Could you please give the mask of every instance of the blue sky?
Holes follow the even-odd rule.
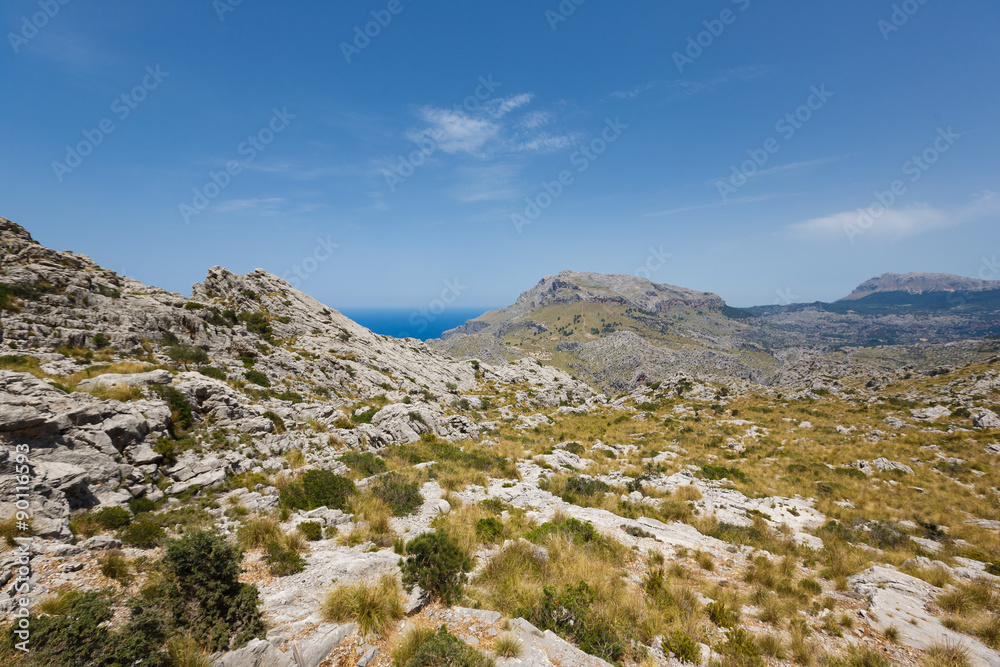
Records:
[[[185,294],[216,263],[244,273],[261,266],[335,307],[473,308],[508,304],[542,276],[565,268],[645,275],[656,281],[717,292],[736,306],[837,298],[881,272],[937,271],[1000,279],[990,262],[1000,248],[1000,142],[998,81],[1000,8],[993,0],[926,0],[813,2],[730,0],[671,2],[524,1],[430,2],[407,0],[337,3],[187,0],[158,1],[8,0],[0,13],[6,38],[0,48],[0,76],[7,94],[0,108],[0,214],[23,224],[44,244],[87,254],[106,267]]]

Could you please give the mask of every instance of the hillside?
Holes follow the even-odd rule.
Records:
[[[614,377],[636,373],[635,362],[670,375],[606,397],[560,369],[523,357],[511,363],[453,359],[420,342],[378,336],[263,270],[241,276],[215,266],[187,298],[113,273],[84,256],[43,247],[15,223],[0,219],[0,616],[0,664],[286,667],[426,666],[665,667],[709,662],[726,666],[928,664],[944,646],[961,645],[969,665],[1000,665],[999,545],[1000,347],[985,342],[908,346],[905,353],[929,366],[945,358],[973,360],[923,373],[896,366],[903,349],[779,350],[760,356],[778,390],[737,378],[750,364],[717,382],[677,371],[693,359],[719,369],[751,350],[724,347],[763,327],[714,295],[586,273],[549,277],[508,309],[477,318],[481,331],[448,338],[466,341],[518,320],[503,336],[541,357],[549,340],[569,366],[575,358]],[[28,658],[16,649],[21,616],[31,631]]]
[[[898,281],[876,279],[858,288],[855,298],[834,303],[737,309],[730,307],[717,295],[652,282],[638,277],[565,271],[543,279],[509,307],[487,313],[445,333],[442,339],[428,344],[459,358],[482,358],[501,362],[527,356],[560,367],[609,391],[621,391],[683,373],[720,381],[748,381],[766,386],[795,387],[817,373],[837,377],[883,377],[905,368],[924,370],[979,358],[994,348],[981,339],[1000,334],[1000,291],[985,289],[993,284],[954,277],[949,283],[939,276],[920,285],[970,286],[970,291],[932,292],[917,295],[890,290]]]

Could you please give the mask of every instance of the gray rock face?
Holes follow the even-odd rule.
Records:
[[[911,410],[911,415],[914,419],[932,422],[951,415],[951,411],[949,409],[942,406],[935,406],[927,408]]]
[[[973,420],[974,427],[980,429],[985,429],[989,430],[1000,429],[1000,417],[990,410],[984,410],[974,415]]]
[[[163,370],[158,370],[147,373],[125,374],[107,374],[84,380],[78,383],[77,388],[85,390],[100,388],[108,388],[117,386],[140,387],[145,387],[153,385],[162,385],[171,383],[172,377],[169,371]]]

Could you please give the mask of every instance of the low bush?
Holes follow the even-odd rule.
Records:
[[[416,585],[448,606],[459,597],[466,579],[466,573],[472,569],[472,561],[447,532],[439,530],[432,533],[423,533],[406,544],[407,558],[400,563],[403,584],[408,592]]]
[[[701,650],[700,645],[687,634],[680,631],[675,631],[666,637],[663,645],[665,649],[674,654],[679,661],[683,663],[689,663],[697,665],[701,665]]]
[[[142,497],[131,500],[129,503],[129,507],[134,516],[142,513],[151,512],[156,509],[156,503],[153,501],[145,497]]]
[[[339,457],[339,460],[361,476],[363,478],[369,477],[387,472],[387,467],[384,460],[377,456],[369,452],[362,453],[354,452],[350,452]]]
[[[277,434],[281,434],[286,432],[286,425],[282,417],[273,411],[265,411],[262,416],[270,420],[274,426],[274,432]]]
[[[289,576],[304,571],[306,564],[305,559],[299,554],[280,545],[272,545],[265,559],[270,574],[279,577]]]
[[[209,366],[202,366],[198,372],[207,377],[223,381],[227,381],[227,376],[225,372],[217,367]]]
[[[314,469],[306,472],[299,481],[290,484],[281,490],[279,496],[281,505],[291,510],[310,510],[325,506],[331,509],[345,510],[349,498],[356,493],[356,488],[353,482],[330,471],[321,469]]]
[[[265,373],[257,370],[248,370],[244,372],[244,378],[251,383],[263,387],[270,387],[271,385],[270,381]]]
[[[169,575],[165,595],[172,622],[175,627],[192,631],[206,649],[216,651],[245,645],[250,639],[265,637],[265,627],[260,613],[257,589],[252,585],[239,582],[241,550],[226,543],[221,536],[208,532],[193,532],[166,545],[163,563]]]
[[[297,530],[305,536],[308,541],[318,541],[322,539],[323,531],[323,525],[319,522],[302,522],[297,525]]]
[[[448,632],[447,628],[442,625],[438,631],[429,636],[425,636],[425,640],[416,648],[411,658],[405,663],[405,667],[492,667],[492,661]]]
[[[743,629],[729,629],[726,634],[726,642],[715,647],[718,653],[725,657],[727,665],[731,667],[764,667],[765,663],[762,657],[760,648],[751,634]]]
[[[173,424],[179,426],[184,429],[188,429],[194,424],[194,415],[192,407],[181,392],[172,386],[168,385],[153,385],[150,389],[155,393],[160,395],[167,403],[171,411],[171,419]]]
[[[716,626],[724,628],[733,628],[740,622],[740,612],[735,608],[731,607],[722,601],[715,601],[706,605],[706,611],[710,619]]]
[[[391,473],[378,478],[370,487],[373,494],[385,502],[392,510],[395,516],[399,517],[411,514],[421,507],[424,501],[419,491],[419,485],[415,482],[411,482],[398,473]]]
[[[571,638],[578,644],[581,650],[613,663],[619,662],[625,657],[628,643],[627,638],[622,636],[618,629],[593,612],[595,597],[589,585],[584,580],[575,585],[566,585],[561,592],[552,586],[543,587],[543,597],[539,605],[530,616],[530,622],[541,630],[551,630],[561,636]]]
[[[92,519],[96,525],[105,530],[117,530],[128,526],[132,520],[132,516],[130,512],[122,507],[115,506],[103,508],[93,513]]]
[[[166,537],[166,533],[162,527],[144,514],[139,516],[129,525],[118,533],[119,538],[127,545],[142,549],[151,549],[160,545]]]
[[[494,517],[487,517],[477,521],[475,527],[475,531],[478,538],[485,544],[492,544],[498,542],[502,538],[504,530],[504,525],[502,521]]]

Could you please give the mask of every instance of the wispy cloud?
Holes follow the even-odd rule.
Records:
[[[749,81],[764,75],[770,70],[760,65],[726,70],[706,79],[698,80],[687,79],[653,80],[623,90],[612,92],[609,97],[622,100],[633,100],[648,93],[659,91],[663,96],[660,101],[667,102],[687,99],[702,93],[713,92],[731,83]]]
[[[429,140],[433,141],[437,149],[448,155],[464,154],[482,159],[498,158],[517,153],[546,153],[560,150],[569,146],[575,138],[575,134],[554,132],[543,128],[555,123],[555,114],[546,110],[534,110],[518,113],[533,102],[534,94],[520,93],[508,97],[489,100],[475,111],[459,107],[450,109],[428,106],[419,107],[415,114],[423,123],[422,127],[409,129],[405,138],[417,144]]]
[[[725,202],[719,201],[713,203],[697,205],[693,205],[660,211],[653,212],[645,214],[644,217],[664,217],[687,212],[723,207],[738,204],[745,204],[800,196],[806,193],[798,192],[793,193],[779,193],[755,196],[750,196],[731,199]]]
[[[517,184],[521,171],[521,166],[513,163],[503,162],[504,163],[467,166],[461,168],[456,172],[460,182],[453,188],[453,194],[460,202],[469,203],[492,201],[503,201],[517,198],[521,194]]]
[[[849,211],[812,219],[790,225],[786,229],[792,236],[806,240],[851,239],[850,230],[860,230],[866,237],[882,239],[898,240],[938,230],[953,228],[971,222],[1000,215],[1000,196],[993,192],[985,192],[978,195],[967,205],[950,208],[936,208],[923,203],[904,208],[869,211],[866,218],[865,209]]]
[[[285,198],[275,197],[268,198],[253,198],[228,200],[222,201],[212,206],[211,210],[218,213],[250,213],[263,216],[284,215],[293,215],[307,213],[318,209],[320,205],[305,203],[290,203]]]

